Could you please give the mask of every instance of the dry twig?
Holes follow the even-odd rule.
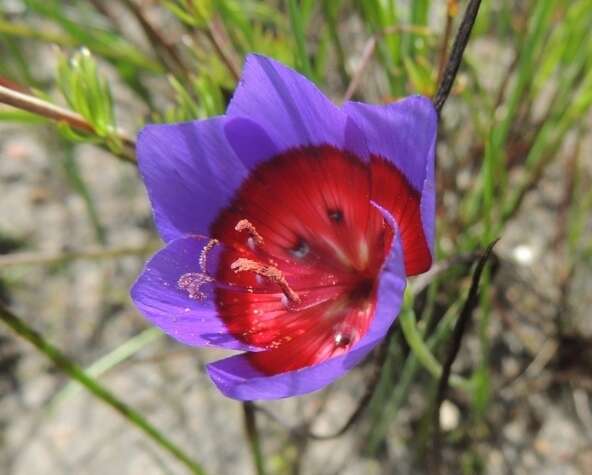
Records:
[[[474,25],[481,2],[481,0],[470,0],[455,39],[451,53],[443,73],[442,80],[436,93],[433,100],[436,110],[440,113],[450,93],[461,63],[465,49],[468,43],[473,26]]]
[[[71,127],[80,131],[92,134],[96,134],[95,128],[80,114],[53,104],[41,99],[8,87],[0,85],[0,103],[6,104],[11,106],[46,118],[57,122],[66,124]],[[116,130],[113,135],[120,140],[124,148],[123,152],[119,157],[128,161],[135,161],[135,153],[134,155],[135,141],[128,134],[120,130]]]
[[[432,460],[432,473],[439,474],[441,470],[440,433],[440,407],[445,398],[451,372],[452,365],[458,354],[463,336],[474,310],[478,304],[479,286],[481,275],[497,241],[496,238],[487,248],[481,257],[474,271],[470,289],[467,298],[454,328],[449,352],[442,367],[442,374],[439,381],[433,412],[433,417]]]

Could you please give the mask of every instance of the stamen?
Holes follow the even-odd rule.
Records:
[[[207,257],[208,253],[212,250],[214,246],[218,244],[220,242],[216,239],[211,239],[202,250],[200,254],[199,262],[200,268],[203,273],[207,273],[207,267],[206,269],[207,263]]]
[[[253,240],[255,245],[262,245],[264,241],[262,236],[256,231],[256,229],[252,223],[246,219],[242,219],[236,224],[235,229],[236,231],[241,232],[245,229]]]
[[[204,247],[200,253],[199,262],[201,273],[193,272],[183,274],[178,280],[177,284],[180,289],[185,290],[188,294],[189,298],[200,301],[205,300],[207,296],[201,289],[202,285],[215,281],[212,277],[207,274],[207,256],[214,246],[220,242],[216,239],[211,239]]]
[[[275,267],[270,265],[267,266],[246,258],[238,258],[231,264],[231,268],[235,273],[242,272],[255,272],[256,274],[266,278],[278,285],[284,294],[292,303],[300,303],[300,298],[296,292],[290,287],[283,273]]]

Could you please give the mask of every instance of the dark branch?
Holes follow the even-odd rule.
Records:
[[[470,36],[482,0],[470,0],[455,39],[451,53],[445,68],[441,83],[433,100],[436,110],[440,113],[450,93],[461,63],[465,48],[469,40]]]
[[[474,310],[478,304],[479,288],[479,284],[482,272],[488,260],[497,241],[496,238],[487,248],[476,265],[468,295],[459,317],[455,325],[450,345],[450,349],[442,368],[442,373],[437,390],[433,413],[433,437],[432,441],[433,467],[433,473],[437,474],[440,473],[440,462],[441,458],[440,449],[440,425],[439,421],[440,407],[445,398],[452,366],[458,354],[463,336]]]

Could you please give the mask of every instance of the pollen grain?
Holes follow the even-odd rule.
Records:
[[[177,284],[179,288],[186,291],[191,299],[199,301],[204,301],[207,296],[200,288],[205,284],[213,281],[211,277],[204,273],[185,273],[178,279]]]

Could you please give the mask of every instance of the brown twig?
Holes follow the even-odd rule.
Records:
[[[21,92],[16,89],[0,85],[0,103],[6,104],[19,109],[24,110],[60,123],[64,123],[77,130],[92,134],[96,134],[95,128],[81,115],[33,96]],[[118,130],[114,134],[127,149],[120,157],[129,161],[135,161],[134,151],[135,145],[135,141],[125,132]]]
[[[519,185],[512,206],[504,209],[502,213],[502,223],[505,223],[512,219],[518,212],[521,208],[523,202],[527,195],[532,191],[534,191],[540,182],[547,167],[555,157],[561,143],[556,143],[546,149],[544,156],[535,165],[530,176],[524,183]],[[531,142],[525,150],[529,150],[532,148],[533,142]]]
[[[436,110],[440,113],[450,93],[461,63],[465,49],[468,43],[472,29],[478,13],[481,2],[481,0],[470,0],[457,33],[449,59],[444,70],[443,76],[433,100]]]
[[[499,86],[498,90],[495,96],[493,111],[495,111],[499,108],[501,104],[504,99],[506,91],[515,70],[519,62],[520,56],[519,54],[515,54],[515,55],[508,67]]]
[[[376,48],[377,43],[380,38],[387,35],[405,32],[428,35],[431,34],[431,30],[427,28],[411,25],[394,25],[396,26],[389,27],[371,36],[366,42],[364,47],[359,65],[353,75],[343,98],[343,103],[351,99],[355,93],[361,81],[363,74],[365,71]]]
[[[236,59],[232,53],[231,55],[230,41],[228,38],[223,26],[217,18],[213,18],[207,25],[206,35],[214,47],[218,55],[236,81],[238,81],[240,77],[240,67]]]
[[[447,14],[445,28],[439,54],[438,69],[438,74],[436,84],[440,84],[445,67],[449,41],[452,31],[452,26],[454,18],[457,16],[459,7],[458,0],[448,0],[447,5]]]
[[[363,74],[374,52],[377,43],[376,36],[372,36],[366,43],[363,50],[360,62],[351,79],[343,98],[343,102],[349,101],[352,97],[360,84]]]
[[[6,267],[38,265],[43,265],[66,262],[81,259],[89,259],[116,258],[131,255],[143,255],[148,254],[156,250],[156,245],[145,245],[141,246],[105,247],[91,247],[83,249],[59,252],[22,252],[0,255],[0,269]]]
[[[4,86],[0,86],[0,102],[59,122],[63,122],[74,128],[85,132],[94,133],[94,129],[90,123],[81,115],[52,104],[43,100]]]
[[[113,24],[117,28],[119,29],[119,24],[118,20],[114,14],[106,7],[107,2],[104,0],[89,0],[89,2],[95,9],[99,13]]]
[[[170,42],[165,39],[160,31],[156,28],[152,24],[145,14],[141,7],[133,0],[122,0],[125,6],[136,19],[141,26],[147,38],[161,62],[166,67],[176,70],[184,76],[188,76],[189,72],[176,48]]]
[[[557,261],[557,270],[559,294],[560,294],[555,315],[556,336],[560,338],[565,334],[564,326],[565,328],[564,318],[569,309],[569,302],[570,290],[573,278],[575,274],[575,266],[569,255],[569,251],[567,245],[569,225],[569,212],[572,207],[575,193],[576,183],[576,178],[578,170],[578,163],[581,150],[581,141],[578,140],[571,155],[569,156],[566,168],[566,172],[565,181],[562,199],[558,209],[556,230],[557,228],[557,232],[553,242],[553,246],[560,257]]]
[[[7,88],[24,94],[28,94],[30,93],[30,89],[26,86],[17,83],[5,77],[0,76],[0,86],[3,86]]]
[[[482,272],[497,242],[497,238],[487,248],[476,265],[468,295],[454,328],[448,354],[442,368],[442,373],[438,385],[434,404],[433,415],[432,457],[429,461],[433,464],[431,468],[433,473],[437,475],[441,470],[441,453],[440,448],[441,444],[440,423],[440,407],[445,398],[451,372],[452,366],[459,352],[462,339],[474,310],[478,304],[479,284]]]

